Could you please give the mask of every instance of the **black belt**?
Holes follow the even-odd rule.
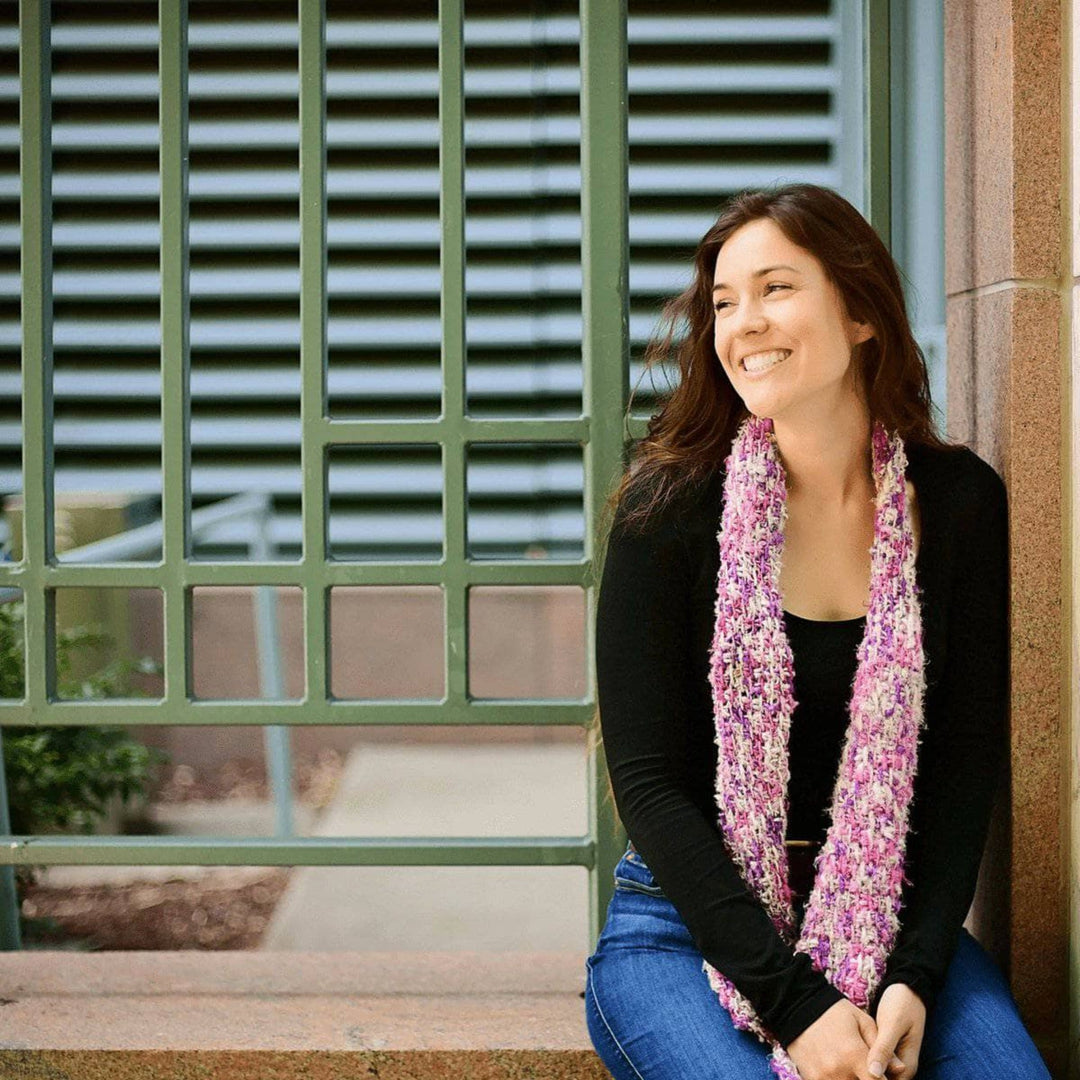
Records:
[[[798,898],[804,899],[808,896],[814,880],[814,861],[821,847],[821,841],[787,840],[786,843],[789,867],[789,885]],[[632,841],[628,841],[629,850],[637,853],[638,849],[633,845]]]

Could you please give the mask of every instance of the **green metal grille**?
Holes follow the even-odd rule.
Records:
[[[592,694],[580,701],[470,700],[467,683],[468,589],[480,585],[576,585],[587,592],[587,635],[592,639],[599,568],[594,562],[594,522],[623,464],[629,345],[626,0],[580,0],[583,365],[583,416],[569,419],[486,419],[466,415],[465,366],[463,0],[439,0],[440,228],[442,409],[432,420],[332,420],[327,407],[326,0],[299,0],[302,499],[303,556],[299,562],[193,562],[190,522],[191,495],[187,89],[187,8],[185,0],[160,0],[160,174],[163,485],[163,546],[161,563],[60,565],[55,556],[53,519],[50,18],[47,0],[22,0],[20,7],[20,84],[24,525],[23,559],[0,567],[0,585],[17,586],[25,593],[26,700],[0,706],[6,724],[586,725],[595,710]],[[589,826],[587,836],[538,838],[290,838],[5,836],[0,885],[0,947],[19,947],[11,869],[14,864],[493,865],[579,865],[590,870],[589,921],[595,939],[611,894],[611,871],[624,845],[604,795],[602,750],[589,762]],[[471,443],[579,444],[585,478],[585,558],[579,561],[470,560],[466,551],[466,456]],[[445,697],[439,701],[336,701],[328,694],[328,591],[338,585],[440,585],[445,601]],[[344,563],[327,559],[327,458],[333,446],[423,444],[441,448],[444,551],[439,561]],[[191,694],[191,606],[194,587],[217,586],[300,586],[304,595],[305,693],[299,701],[197,701]],[[83,702],[56,700],[54,610],[57,587],[159,588],[165,599],[165,694],[160,701]],[[867,156],[888,163],[888,5],[886,0],[863,0],[863,26],[876,35],[866,51]],[[865,203],[879,228],[888,221],[888,168],[883,163]],[[589,687],[596,682],[588,649]]]

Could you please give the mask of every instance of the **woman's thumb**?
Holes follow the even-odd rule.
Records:
[[[887,1031],[882,1030],[878,1032],[871,1046],[868,1056],[868,1070],[872,1076],[883,1077],[886,1064],[893,1060],[894,1040]]]
[[[882,1039],[872,1047],[868,1056],[868,1070],[874,1077],[880,1077],[884,1075],[884,1064],[887,1060],[891,1066],[897,1069],[902,1069],[905,1063],[894,1053],[892,1048]]]

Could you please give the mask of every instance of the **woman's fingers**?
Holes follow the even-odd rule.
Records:
[[[913,1080],[917,1070],[917,1061],[905,1061],[895,1054],[886,1069],[886,1080]]]

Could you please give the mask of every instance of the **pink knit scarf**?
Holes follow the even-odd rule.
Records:
[[[786,476],[776,448],[772,420],[751,415],[741,424],[726,462],[714,639],[709,658],[718,754],[716,789],[719,823],[727,846],[746,883],[790,946],[811,956],[813,966],[856,1005],[865,1009],[882,978],[898,931],[910,802],[923,723],[924,659],[912,528],[906,507],[904,442],[873,422],[872,455],[876,492],[869,609],[848,711],[850,717],[832,797],[830,829],[814,862],[815,877],[800,928],[795,923],[786,847],[789,731],[795,704],[793,658],[784,627],[779,582],[786,511]],[[795,1064],[746,999],[723,974],[705,960],[703,970],[738,1029],[748,1029],[773,1048],[770,1068],[782,1080],[799,1080]]]

